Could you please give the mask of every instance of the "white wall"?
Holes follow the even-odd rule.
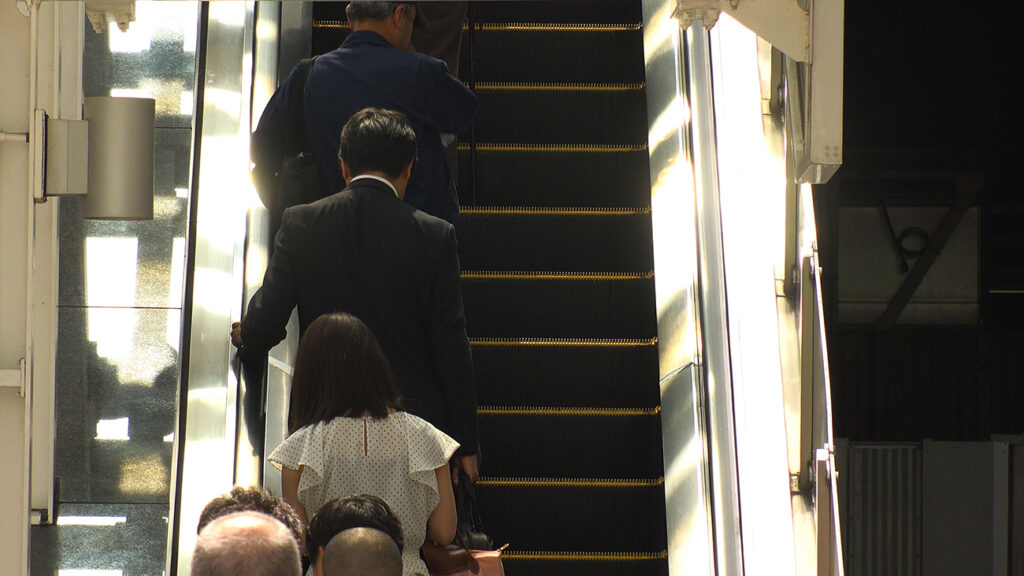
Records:
[[[0,142],[0,369],[14,368],[26,352],[26,324],[25,320],[27,267],[27,216],[30,209],[28,177],[29,169],[28,145],[18,142]],[[28,460],[25,441],[26,402],[13,389],[0,389],[0,527],[0,556],[8,567],[21,565],[20,573],[27,572],[27,527],[28,523],[27,476]],[[29,20],[18,12],[14,1],[0,3],[0,77],[3,81],[0,85],[0,132],[27,132],[29,127]]]
[[[30,144],[22,141],[0,142],[0,370],[15,369],[22,358],[26,358],[28,387],[23,398],[17,389],[0,388],[0,556],[11,573],[28,573],[30,508],[52,514],[53,474],[53,421],[55,361],[57,241],[56,234],[57,200],[37,204],[32,200]],[[81,85],[80,42],[84,16],[82,2],[45,3],[38,9],[38,38],[36,107],[46,110],[54,118],[80,119]],[[0,132],[29,133],[31,118],[32,19],[19,13],[16,2],[0,2],[0,103]],[[57,32],[56,22],[61,21],[63,27]],[[58,101],[62,85],[64,98]],[[60,62],[59,72],[53,62]]]

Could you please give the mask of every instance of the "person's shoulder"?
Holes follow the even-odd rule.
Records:
[[[420,417],[405,411],[392,413],[388,418],[401,422],[406,426],[407,430],[423,433],[428,433],[432,434],[440,431],[434,425]]]
[[[431,234],[444,235],[448,233],[454,226],[450,223],[440,218],[427,213],[409,205],[407,205],[414,219],[420,227]]]

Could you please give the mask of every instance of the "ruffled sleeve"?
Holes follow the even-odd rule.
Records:
[[[409,473],[410,478],[430,488],[436,493],[437,489],[435,469],[447,463],[460,445],[453,439],[424,420],[411,414],[406,413],[406,431],[408,451]]]
[[[303,469],[298,490],[300,499],[303,500],[304,493],[310,489],[320,485],[323,480],[323,462],[322,437],[324,433],[323,426],[317,425],[311,425],[297,431],[291,435],[267,457],[268,461],[279,469],[286,467],[294,470]]]

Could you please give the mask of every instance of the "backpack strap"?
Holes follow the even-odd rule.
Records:
[[[304,59],[297,65],[297,74],[289,89],[288,100],[288,118],[286,136],[285,157],[295,156],[301,152],[309,152],[311,147],[305,127],[304,114],[304,90],[307,79],[316,57]]]

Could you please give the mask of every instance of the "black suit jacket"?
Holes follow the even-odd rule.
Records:
[[[401,385],[405,408],[442,429],[461,444],[464,455],[477,452],[476,398],[471,357],[460,289],[460,269],[455,232],[451,224],[407,206],[385,183],[362,178],[336,194],[310,204],[286,209],[261,289],[252,298],[242,325],[243,347],[239,354],[244,363],[262,362],[268,350],[284,338],[286,323],[293,307],[297,305],[301,333],[321,314],[342,310],[360,318],[376,336]]]

